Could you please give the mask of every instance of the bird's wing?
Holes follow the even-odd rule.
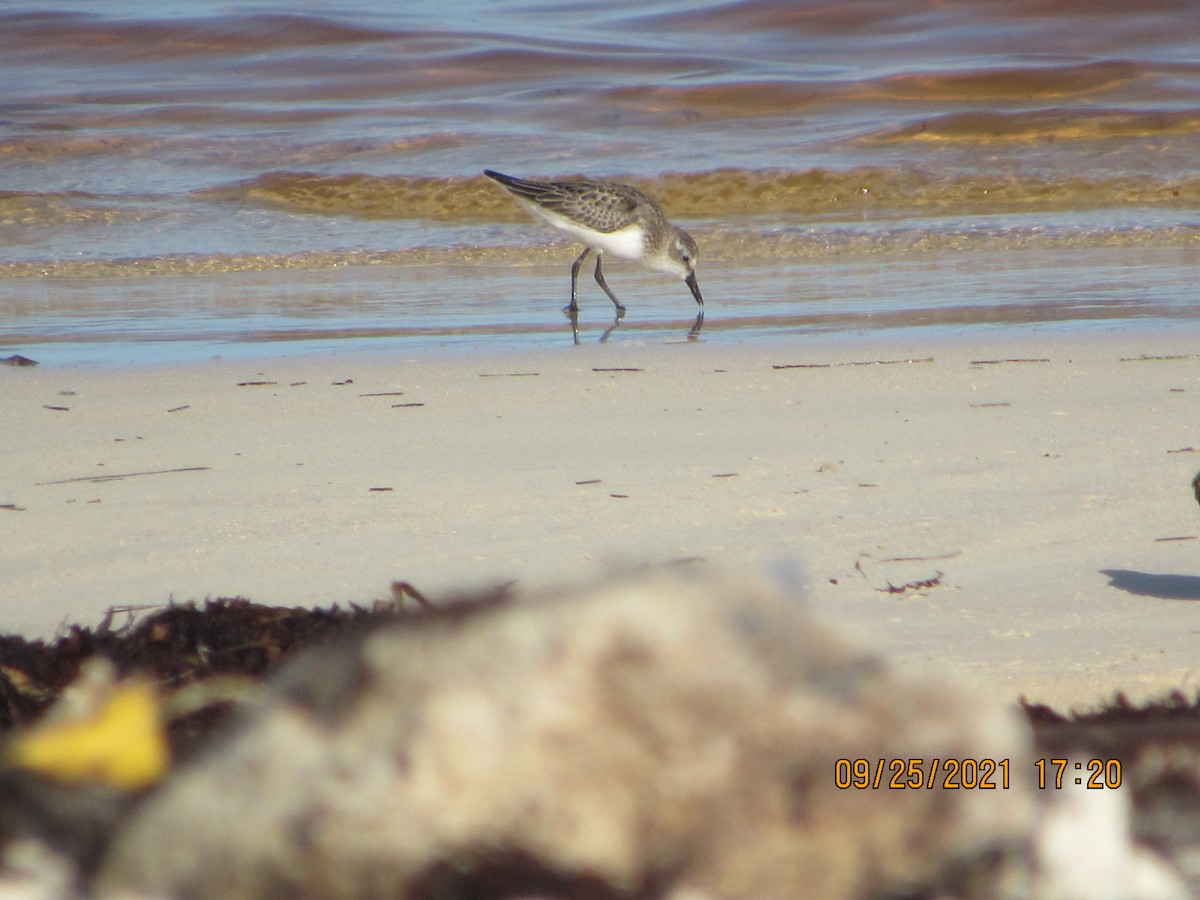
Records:
[[[642,203],[644,195],[629,186],[611,182],[565,181],[535,182],[489,172],[488,175],[500,183],[515,196],[570,219],[589,229],[607,233],[619,230],[638,221],[638,208]]]

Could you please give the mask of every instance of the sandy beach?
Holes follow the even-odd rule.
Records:
[[[1138,699],[1200,684],[1200,514],[1189,484],[1199,465],[1200,357],[1188,332],[1072,335],[1011,329],[994,338],[861,338],[767,343],[625,343],[504,355],[384,358],[362,354],[124,369],[0,368],[3,474],[0,484],[0,629],[29,636],[48,636],[65,623],[97,624],[109,607],[235,596],[282,605],[368,604],[403,579],[431,595],[508,581],[527,589],[588,580],[618,568],[663,563],[732,567],[790,583],[821,618],[902,665],[976,681],[999,697],[1087,708],[1119,691]]]

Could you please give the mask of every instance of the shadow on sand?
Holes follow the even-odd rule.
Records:
[[[1200,576],[1172,574],[1156,574],[1120,569],[1107,569],[1100,572],[1108,578],[1111,586],[1135,595],[1154,597],[1163,599],[1200,601]]]

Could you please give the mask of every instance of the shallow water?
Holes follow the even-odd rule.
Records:
[[[632,181],[651,193],[700,241],[705,341],[896,328],[955,329],[1025,325],[1085,328],[1148,320],[1195,327],[1192,284],[1200,252],[1200,63],[1194,54],[1200,7],[1189,4],[997,0],[949,5],[898,0],[844,4],[763,2],[551,3],[265,3],[243,6],[197,1],[126,3],[9,4],[0,14],[0,348],[57,364],[85,361],[115,363],[318,349],[535,346],[571,338],[563,316],[572,250],[479,174],[484,166],[529,176],[595,175]],[[696,309],[684,285],[614,261],[608,280],[631,310],[609,340],[673,340],[687,337]],[[613,319],[607,299],[585,278],[580,323],[583,340],[602,338]]]

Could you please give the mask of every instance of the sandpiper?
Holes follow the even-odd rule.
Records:
[[[683,278],[699,306],[704,304],[694,273],[699,250],[692,236],[668,221],[658,203],[641,191],[629,185],[610,181],[572,180],[544,182],[525,180],[485,169],[484,174],[502,185],[529,211],[585,246],[571,267],[571,300],[565,311],[577,313],[576,284],[579,268],[590,252],[596,252],[595,280],[615,305],[619,318],[626,309],[604,281],[601,265],[602,253],[607,252]]]

